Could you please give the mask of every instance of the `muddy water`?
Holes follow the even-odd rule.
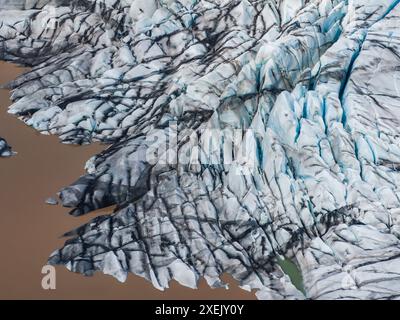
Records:
[[[139,277],[130,274],[126,283],[121,284],[112,277],[97,273],[91,278],[70,272],[63,267],[57,267],[56,280],[56,290],[43,290],[41,286],[42,277],[41,270],[51,252],[62,246],[65,240],[60,235],[86,222],[97,215],[107,213],[107,211],[93,213],[84,217],[74,218],[68,215],[68,209],[57,206],[46,205],[45,200],[56,193],[60,188],[69,184],[84,173],[85,162],[93,155],[101,151],[105,147],[98,144],[87,146],[72,146],[60,144],[57,137],[41,135],[6,112],[10,104],[9,97],[10,91],[0,89],[0,137],[4,137],[18,154],[14,157],[0,160],[0,299],[171,299],[254,299],[254,294],[241,290],[230,277],[225,276],[224,280],[230,283],[231,290],[208,288],[204,280],[200,282],[199,290],[186,289],[175,282],[171,282],[171,288],[163,292],[154,289],[150,283]],[[10,81],[24,71],[16,66],[0,62],[0,85]]]

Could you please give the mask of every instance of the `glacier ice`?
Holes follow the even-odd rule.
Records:
[[[167,288],[171,278],[192,289],[203,276],[211,287],[226,286],[219,278],[222,273],[230,273],[244,289],[256,289],[259,299],[396,299],[400,297],[400,60],[400,1],[395,0],[77,0],[0,0],[0,59],[32,67],[30,71],[11,82],[13,103],[9,111],[40,132],[58,135],[63,143],[84,144],[99,140],[111,146],[87,162],[87,174],[59,192],[61,201],[76,216],[115,205],[117,209],[65,234],[71,238],[48,261],[86,275],[101,271],[124,282],[129,272],[146,278],[161,290]],[[292,261],[300,271],[304,281],[302,291],[294,285],[279,263],[283,258]]]

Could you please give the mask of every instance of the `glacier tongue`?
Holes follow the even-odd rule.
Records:
[[[11,148],[4,139],[0,137],[0,157],[9,157],[15,154],[15,152],[13,152]]]
[[[67,266],[70,270],[91,276],[97,269],[124,282],[128,272],[144,277],[162,291],[173,278],[183,285],[194,288],[203,276],[211,287],[224,286],[219,276],[225,272],[231,273],[244,289],[256,289],[259,299],[394,299],[400,297],[400,115],[400,2],[393,0],[286,0],[270,1],[187,0],[149,1],[129,0],[17,1],[0,0],[0,58],[31,66],[32,70],[13,81],[12,105],[9,111],[40,132],[58,135],[64,143],[85,144],[97,140],[110,144],[106,150],[88,161],[86,174],[60,192],[61,203],[75,216],[117,204],[113,214],[98,217],[66,235],[71,237],[63,247],[52,254],[48,262]],[[282,258],[294,261],[303,276],[303,288],[296,287],[280,265]]]

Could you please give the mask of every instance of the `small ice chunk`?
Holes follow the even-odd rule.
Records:
[[[4,139],[0,138],[0,157],[10,157],[16,154],[17,153],[13,152],[11,148]]]

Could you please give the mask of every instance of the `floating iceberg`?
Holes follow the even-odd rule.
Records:
[[[77,216],[116,204],[115,212],[94,219],[87,224],[66,234],[70,239],[49,257],[50,264],[62,264],[72,271],[90,275],[98,270],[124,281],[129,271],[145,278],[162,291],[173,278],[183,285],[194,288],[203,276],[211,287],[226,286],[219,278],[222,273],[230,273],[244,289],[256,289],[258,299],[396,299],[400,296],[400,1],[396,0],[108,0],[22,0],[14,1],[0,0],[0,59],[31,66],[31,71],[12,81],[12,105],[9,111],[40,132],[59,136],[63,143],[84,144],[99,140],[111,146],[87,162],[87,174],[59,192],[62,205],[72,208],[71,214]],[[303,288],[294,285],[280,263],[284,258],[297,266],[303,278]]]

